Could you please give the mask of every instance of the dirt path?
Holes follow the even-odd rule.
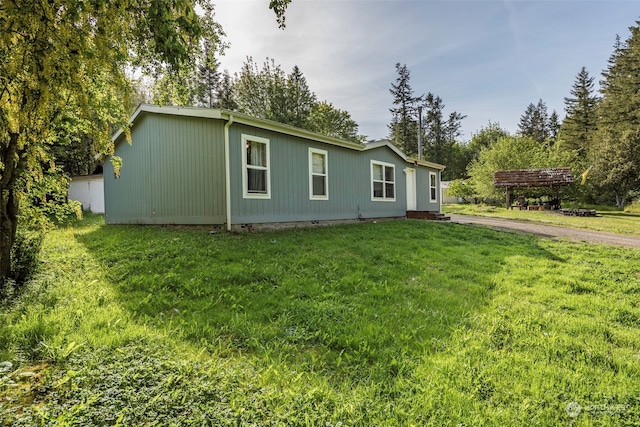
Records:
[[[566,238],[571,240],[625,247],[636,248],[640,248],[640,238],[638,237],[580,229],[529,222],[498,218],[493,218],[465,215],[449,214],[452,223],[467,224],[475,224],[500,229],[511,230],[553,238]]]

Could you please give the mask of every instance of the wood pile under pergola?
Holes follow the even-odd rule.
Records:
[[[506,207],[509,207],[511,203],[510,198],[512,189],[537,188],[543,188],[547,187],[557,191],[559,200],[559,189],[574,182],[574,178],[570,168],[545,168],[541,169],[531,169],[503,170],[494,172],[494,186],[497,188],[504,188],[506,191]]]

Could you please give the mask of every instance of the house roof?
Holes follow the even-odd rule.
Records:
[[[239,123],[323,143],[360,151],[364,151],[386,146],[408,163],[424,166],[439,170],[443,170],[445,166],[435,163],[408,157],[387,140],[381,140],[365,144],[356,142],[348,141],[328,136],[265,119],[257,118],[241,113],[228,110],[197,107],[179,106],[161,106],[149,104],[140,104],[130,119],[128,126],[132,126],[145,114],[163,114],[175,116],[197,117],[230,121],[234,123]],[[116,144],[125,136],[125,129],[120,129],[111,137]]]
[[[428,167],[439,170],[444,170],[446,166],[435,163],[407,156],[403,153],[390,141],[386,139],[381,139],[383,140],[374,141],[364,144],[364,150],[372,149],[384,146],[387,146],[399,156],[409,163],[416,165],[420,165]]]
[[[570,168],[545,168],[543,169],[533,169],[503,170],[494,172],[494,186],[500,188],[521,188],[544,187],[556,187],[569,185],[575,181]]]

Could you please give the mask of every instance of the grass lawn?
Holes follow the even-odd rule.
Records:
[[[525,221],[530,221],[563,226],[628,235],[640,235],[640,213],[631,213],[608,209],[597,209],[597,217],[581,217],[563,216],[559,212],[549,211],[530,211],[510,210],[503,207],[497,207],[484,205],[464,204],[442,205],[443,213],[483,216],[514,219]]]
[[[209,234],[206,230],[134,226],[105,226],[101,216],[90,216],[83,221],[52,231],[45,240],[43,269],[28,291],[10,307],[0,308],[0,425],[88,425],[373,426],[640,425],[640,254],[637,250],[555,241],[467,226],[416,221],[396,221],[250,234]]]

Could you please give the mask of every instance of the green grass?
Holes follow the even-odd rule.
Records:
[[[226,234],[209,235],[206,230],[104,225],[101,217],[92,217],[52,232],[45,241],[43,270],[24,296],[0,312],[0,360],[13,363],[0,374],[0,425],[307,425],[311,426],[536,425],[639,425],[640,413],[640,251],[554,241],[455,224],[397,221],[238,235]],[[572,401],[582,405],[580,415],[571,418],[565,409]]]
[[[473,215],[513,219],[524,221],[529,221],[562,226],[627,235],[635,235],[640,236],[640,214],[636,213],[624,212],[610,208],[606,210],[601,208],[597,209],[597,217],[581,217],[563,216],[559,212],[549,211],[528,211],[515,209],[511,210],[505,208],[486,205],[460,204],[442,205],[442,212],[452,214]]]

